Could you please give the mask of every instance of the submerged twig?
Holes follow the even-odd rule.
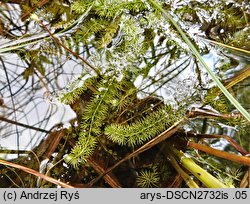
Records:
[[[57,180],[53,178],[40,173],[34,170],[24,166],[12,163],[7,161],[1,160],[0,159],[0,164],[9,166],[22,170],[26,172],[34,175],[50,182],[65,188],[75,188],[72,186]]]
[[[235,47],[228,45],[225,44],[220,42],[215,41],[210,39],[206,39],[201,37],[199,37],[200,39],[208,42],[214,44],[227,48],[229,48],[229,49],[237,51],[242,52],[249,55],[250,53],[250,51],[240,48]]]
[[[80,60],[94,71],[95,71],[96,74],[100,75],[100,71],[95,67],[92,65],[87,61],[75,52],[70,49],[61,43],[50,31],[38,17],[34,14],[30,17],[39,23],[48,33],[53,40],[59,45],[69,52],[77,58],[80,59]]]
[[[244,148],[239,145],[236,141],[229,136],[225,135],[211,134],[201,134],[189,132],[188,131],[185,135],[185,136],[190,137],[207,138],[222,138],[226,140],[239,152],[243,155],[247,155],[248,153]]]
[[[218,157],[238,163],[245,165],[250,166],[250,157],[237,155],[232,153],[230,153],[223,151],[212,148],[207,146],[190,141],[188,141],[187,146],[207,153],[210,154],[214,155]]]
[[[35,130],[40,132],[49,133],[50,133],[50,131],[43,129],[32,126],[25,124],[15,121],[8,119],[2,116],[0,116],[0,121],[2,121],[13,124],[19,126],[29,129]]]
[[[233,77],[229,79],[225,80],[225,82],[224,83],[226,88],[228,89],[232,87],[238,83],[242,81],[250,76],[250,66],[248,66],[248,67],[238,73]]]
[[[223,114],[204,109],[194,107],[188,114],[189,114],[189,118],[193,118],[201,116],[204,118],[215,118],[230,119],[243,117],[244,116],[240,113],[235,113]]]
[[[30,10],[29,10],[21,16],[21,20],[23,20],[23,21],[27,19],[33,11],[34,11],[38,8],[42,7],[43,6],[49,2],[49,0],[43,0],[41,1],[40,1],[37,3],[32,7],[31,8]]]

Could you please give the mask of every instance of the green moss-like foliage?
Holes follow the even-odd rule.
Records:
[[[162,132],[172,125],[176,121],[176,117],[174,117],[175,114],[172,109],[170,105],[160,109],[139,120],[133,123],[128,125],[112,124],[106,127],[105,129],[105,133],[111,141],[112,141],[119,144],[120,145],[127,145],[133,147],[142,144],[158,134]]]
[[[140,171],[140,172],[136,180],[136,182],[138,186],[138,187],[147,188],[154,187],[158,187],[158,184],[160,180],[160,176],[156,168],[153,167],[152,169],[148,170],[144,170]]]

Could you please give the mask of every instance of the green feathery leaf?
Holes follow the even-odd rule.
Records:
[[[81,123],[79,127],[80,134],[78,140],[77,145],[73,148],[71,152],[65,159],[65,161],[70,163],[75,167],[86,162],[87,157],[89,157],[93,152],[96,146],[97,141],[97,137],[101,134],[101,127],[106,117],[107,117],[110,103],[116,96],[119,90],[117,89],[120,87],[116,79],[113,78],[109,79],[102,79],[100,83],[97,85],[95,93],[93,95],[91,100],[86,107],[86,109],[82,117]]]
[[[79,86],[79,84],[83,83],[78,79],[71,83],[67,86],[67,90],[59,96],[59,99],[61,102],[69,105],[74,103],[74,102],[80,98],[80,97],[91,85],[96,83],[96,77],[91,77],[85,80],[83,85]],[[82,75],[81,79],[83,77]]]
[[[139,187],[145,188],[154,187],[158,187],[158,185],[157,185],[160,180],[160,178],[159,174],[156,169],[156,168],[151,169],[153,170],[144,170],[140,172],[138,178],[137,176],[136,182]]]
[[[97,143],[97,139],[96,138],[91,136],[87,136],[86,133],[82,132],[81,132],[77,143],[72,150],[71,153],[65,156],[64,159],[66,162],[72,165],[76,168],[81,164],[84,164],[86,161],[87,157],[89,157],[94,151]]]
[[[113,124],[110,125],[105,128],[105,133],[111,141],[112,141],[119,144],[120,145],[127,145],[133,147],[142,144],[158,134],[162,132],[172,125],[177,121],[177,117],[171,107],[172,106],[167,106],[154,112],[150,114],[146,117],[139,120],[134,123],[129,125]]]

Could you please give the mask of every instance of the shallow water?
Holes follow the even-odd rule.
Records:
[[[14,54],[1,54],[2,58],[5,62],[1,65],[0,74],[0,96],[4,101],[5,107],[0,107],[0,114],[13,120],[33,126],[48,130],[57,124],[62,123],[66,125],[68,121],[75,117],[75,113],[70,108],[58,102],[56,97],[61,90],[65,90],[68,83],[82,74],[83,70],[83,65],[65,53],[61,54],[62,50],[58,50],[49,62],[43,62],[46,69],[46,76],[42,76],[37,70],[36,74],[32,74],[25,80],[22,75],[28,68],[27,63],[18,56]],[[149,95],[157,96],[167,104],[172,104],[177,110],[179,107],[188,110],[194,107],[200,107],[202,103],[202,99],[207,89],[214,85],[210,78],[201,66],[196,66],[193,58],[183,51],[178,59],[174,59],[169,63],[173,53],[170,48],[169,53],[163,55],[152,68],[149,69],[147,74],[138,75],[133,83],[138,89],[138,97],[142,98]],[[226,50],[221,52],[221,49],[200,40],[194,36],[204,36],[204,33],[198,29],[199,25],[195,24],[187,30],[201,46],[209,48],[209,52],[203,55],[203,58],[212,70],[223,80],[230,78],[250,64],[249,60],[249,56],[238,53],[231,54]],[[0,132],[1,135],[0,142],[2,148],[17,149],[17,144],[19,149],[30,149],[39,143],[45,134],[13,125],[1,121]],[[249,78],[234,86],[234,92],[235,96],[244,107],[249,109]],[[106,56],[99,53],[93,48],[89,49],[82,47],[80,51],[84,57],[94,63],[103,66],[107,65]],[[207,123],[206,134],[216,134],[221,133],[234,137],[235,128],[221,124],[212,125]],[[160,36],[156,35],[154,40],[154,45],[156,49],[156,55],[160,55],[169,49],[166,38],[162,43]],[[32,34],[37,33],[40,38],[48,35],[35,22],[30,22],[27,34]],[[218,70],[224,59],[225,61],[229,59],[225,56],[229,56],[237,61],[238,65],[225,70]],[[29,45],[29,48],[34,50],[41,46],[45,53],[55,51],[50,49],[50,44],[46,41],[41,43]],[[19,32],[18,34],[21,38],[14,42],[7,42],[5,38],[0,39],[0,50],[13,44],[17,45],[24,40]],[[18,6],[14,6],[12,12],[16,14],[10,17],[21,25],[25,24],[19,21],[20,14]],[[126,61],[112,62],[117,68],[121,70],[126,67]],[[4,69],[5,64],[9,78],[10,86],[9,86]],[[151,52],[144,56],[150,62]],[[173,9],[184,6],[177,3]],[[122,38],[122,33],[119,33],[117,38]],[[145,62],[138,65],[140,67],[145,66]],[[10,97],[10,87],[14,96]],[[108,50],[112,53],[112,45]],[[184,23],[182,27],[188,27]],[[26,37],[29,40],[34,37]],[[91,54],[86,54],[88,50]],[[234,111],[233,106],[230,111]],[[197,127],[197,131],[202,131]],[[204,16],[208,14],[203,13]]]

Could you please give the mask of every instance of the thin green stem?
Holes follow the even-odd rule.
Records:
[[[179,160],[181,165],[190,172],[206,186],[206,187],[211,188],[228,188],[227,186],[222,183],[216,178],[202,168],[198,165],[190,158],[186,156],[183,152],[177,150],[176,148],[169,146],[169,151]]]
[[[186,185],[187,185],[191,188],[199,188],[199,187],[193,179],[182,169],[172,154],[172,153],[169,152],[168,157],[171,163],[177,172],[179,173],[186,183]]]

